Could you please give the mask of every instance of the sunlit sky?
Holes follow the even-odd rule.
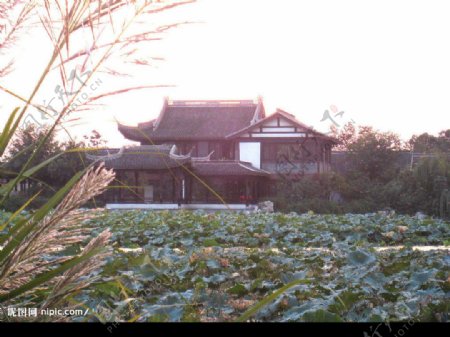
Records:
[[[327,131],[332,122],[321,122],[324,111],[332,106],[345,113],[345,120],[354,120],[356,124],[371,125],[380,130],[397,132],[405,139],[422,132],[436,133],[450,126],[448,97],[450,90],[450,38],[450,1],[381,0],[377,1],[354,0],[275,1],[253,0],[200,0],[193,4],[169,11],[163,14],[165,20],[183,21],[187,20],[200,22],[175,28],[164,35],[164,41],[148,44],[148,55],[164,58],[134,72],[131,79],[116,78],[102,83],[101,90],[121,84],[166,84],[175,86],[133,92],[105,101],[105,105],[82,115],[82,124],[71,131],[78,136],[97,128],[108,140],[110,146],[119,146],[125,142],[116,127],[115,119],[130,125],[152,119],[159,113],[164,95],[176,99],[252,99],[263,95],[267,113],[273,112],[277,107],[292,113],[301,121],[322,131]],[[37,78],[39,65],[48,55],[45,45],[34,38],[25,38],[19,44],[15,72],[1,81],[3,85],[27,95],[31,89],[27,86]],[[1,115],[6,116],[7,109],[19,103],[4,94],[0,94]],[[49,83],[40,95],[40,100],[52,94],[56,83]]]

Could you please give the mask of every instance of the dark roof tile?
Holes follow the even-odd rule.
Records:
[[[251,176],[267,176],[271,173],[254,167],[248,162],[228,160],[217,160],[215,161],[193,161],[192,163],[194,172],[200,176],[228,176],[235,175],[244,176],[242,175]]]
[[[161,113],[160,117],[156,120],[140,124],[136,127],[127,126],[119,124],[119,130],[126,138],[147,143],[163,141],[182,140],[215,139],[224,139],[227,135],[251,125],[257,111],[258,104],[251,101],[216,101],[196,102],[185,101],[183,104],[177,101],[174,103],[168,103]]]
[[[160,169],[165,169],[178,167],[190,161],[190,159],[172,159],[169,155],[172,145],[144,145],[140,146],[125,148],[122,155],[104,161],[107,168],[120,169],[129,169],[136,170],[151,169],[155,170]],[[108,154],[107,150],[101,150],[90,154],[97,156],[104,156]],[[118,149],[114,151],[109,150],[110,154],[118,153]]]

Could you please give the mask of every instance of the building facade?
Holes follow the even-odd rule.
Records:
[[[91,160],[103,160],[106,166],[116,171],[116,183],[105,195],[107,201],[118,203],[241,203],[251,204],[270,198],[275,192],[276,182],[282,180],[296,180],[305,175],[320,174],[330,171],[331,150],[336,140],[309,127],[299,121],[291,114],[279,109],[267,116],[262,100],[206,101],[171,101],[166,99],[159,116],[155,119],[134,126],[118,125],[118,129],[125,138],[141,143],[136,146],[99,152],[88,156]]]

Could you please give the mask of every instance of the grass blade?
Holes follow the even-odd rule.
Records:
[[[33,229],[37,222],[43,219],[51,210],[54,207],[59,203],[66,194],[79,179],[83,175],[85,170],[83,170],[74,175],[65,186],[58,190],[56,194],[49,199],[49,201],[36,211],[33,216],[31,221],[16,234],[13,238],[0,252],[0,266],[7,257],[16,247],[20,245],[25,238]]]
[[[267,305],[274,300],[283,293],[295,286],[301,284],[306,284],[311,282],[310,280],[302,279],[300,280],[295,280],[285,285],[271,294],[267,296],[250,308],[239,317],[236,321],[239,322],[244,322],[248,320],[252,316],[258,312]]]
[[[1,134],[0,135],[0,157],[3,155],[10,140],[14,133],[17,128],[18,124],[13,125],[14,120],[19,109],[18,107],[13,110],[8,119]]]
[[[56,159],[61,156],[64,152],[61,152],[54,156],[25,171],[20,177],[18,174],[18,176],[1,187],[0,188],[0,195],[3,195],[3,199],[0,201],[0,205],[2,205],[6,199],[11,190],[13,189],[15,185],[19,183],[25,179],[30,177],[44,167],[49,164]]]
[[[2,231],[13,219],[17,217],[17,215],[27,207],[41,192],[40,190],[39,192],[38,192],[30,198],[17,210],[1,225],[0,226],[0,231]]]
[[[29,282],[17,288],[6,294],[0,295],[0,303],[4,302],[8,300],[16,297],[46,282],[63,273],[76,265],[89,259],[98,253],[102,249],[98,248],[91,251],[86,254],[78,256],[65,262],[58,267],[54,269],[47,272],[43,273],[35,278]]]

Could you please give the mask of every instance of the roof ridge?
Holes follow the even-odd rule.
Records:
[[[257,105],[258,103],[253,100],[227,100],[223,99],[225,100],[168,100],[168,105],[171,106],[225,106],[229,105],[236,106],[240,106]]]
[[[295,115],[284,110],[279,108],[277,108],[275,113],[279,113],[285,117],[297,123],[303,127],[310,130],[314,132],[317,132],[314,128],[313,126],[309,126],[302,122],[297,119]]]
[[[250,120],[250,125],[252,125],[256,123],[261,119],[260,116],[261,115],[264,108],[263,105],[262,97],[260,96],[258,96],[257,100],[257,104],[254,115],[251,121]]]

